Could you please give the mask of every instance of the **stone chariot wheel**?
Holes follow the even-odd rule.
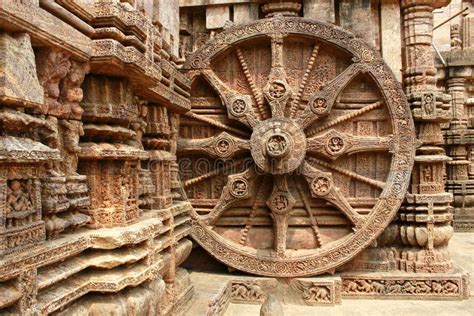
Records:
[[[407,190],[414,159],[415,141],[414,126],[404,93],[392,73],[375,50],[339,27],[301,18],[275,17],[224,30],[190,56],[184,68],[193,80],[191,95],[192,109],[182,117],[178,153],[181,176],[187,194],[194,207],[192,222],[194,239],[214,257],[231,267],[259,275],[283,277],[314,275],[333,270],[352,259],[379,236],[394,217]]]

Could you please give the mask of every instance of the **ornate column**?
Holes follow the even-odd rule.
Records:
[[[408,100],[411,105],[413,116],[417,126],[417,137],[420,143],[415,160],[411,186],[407,195],[405,204],[401,208],[399,213],[401,238],[405,247],[401,252],[400,269],[415,272],[446,272],[453,266],[446,247],[453,232],[451,221],[450,204],[453,198],[451,194],[445,191],[443,176],[445,163],[451,159],[447,157],[441,145],[443,141],[441,125],[450,121],[451,117],[450,106],[450,96],[445,94],[436,87],[436,72],[432,45],[433,9],[449,4],[449,0],[439,1],[417,0],[403,0],[402,5],[404,26],[405,64],[404,81]]]
[[[469,49],[452,45],[450,53],[448,57],[448,61],[456,60],[456,66],[449,66],[447,73],[446,71],[448,92],[451,94],[453,107],[453,119],[450,123],[448,128],[444,131],[445,142],[448,154],[453,160],[447,164],[447,176],[446,183],[447,191],[452,193],[454,197],[454,219],[453,226],[456,231],[472,231],[474,228],[474,177],[469,174],[469,170],[472,158],[471,149],[474,142],[474,130],[470,127],[467,89],[469,79],[472,75],[472,70],[469,64]],[[456,27],[454,32],[459,34],[459,27]],[[453,35],[453,27],[452,30],[452,38],[460,37],[455,34]],[[453,40],[452,44],[460,43]],[[466,22],[464,27],[468,26]]]
[[[262,6],[261,8],[266,17],[272,17],[278,14],[285,16],[299,16],[302,7],[301,0],[261,0]]]

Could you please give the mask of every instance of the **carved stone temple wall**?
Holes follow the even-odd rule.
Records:
[[[9,0],[0,2],[0,296],[0,314],[42,315],[52,313],[70,315],[102,315],[106,313],[125,315],[141,315],[174,314],[185,308],[194,293],[186,270],[179,267],[191,251],[189,210],[191,206],[174,187],[181,185],[174,171],[177,123],[179,115],[190,108],[189,95],[190,81],[177,70],[177,27],[161,17],[177,15],[177,3],[156,2],[86,1],[26,1]]]
[[[338,304],[345,298],[465,299],[469,296],[468,275],[451,261],[449,242],[454,232],[474,230],[474,4],[461,0],[212,0],[0,0],[0,314],[15,315],[181,315],[188,310],[196,291],[186,267],[209,268],[215,259],[229,268],[230,280],[206,305],[208,315],[222,315],[229,303],[262,303],[276,287],[285,304]]]

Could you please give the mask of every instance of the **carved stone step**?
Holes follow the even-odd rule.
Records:
[[[150,266],[142,264],[137,264],[110,270],[97,270],[82,272],[75,276],[51,287],[45,291],[38,294],[38,304],[43,313],[50,313],[60,308],[73,300],[90,292],[98,291],[99,292],[117,292],[128,286],[135,286],[140,284],[146,280],[156,278],[160,269],[165,264],[162,260]]]
[[[47,267],[38,272],[38,286],[39,290],[52,285],[90,267],[94,268],[111,269],[121,265],[132,263],[136,262],[146,257],[148,253],[146,249],[136,247],[132,249],[128,248],[122,248],[111,251],[103,252],[92,252],[80,257],[75,257],[60,264]]]

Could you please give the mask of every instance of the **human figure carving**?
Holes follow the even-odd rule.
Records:
[[[80,119],[84,111],[80,105],[83,98],[83,92],[81,88],[81,85],[84,80],[86,74],[89,72],[90,68],[88,63],[83,63],[71,60],[70,65],[70,69],[67,75],[64,79],[61,86],[61,93],[60,98],[66,111],[70,112],[69,113],[68,117],[75,119]]]
[[[13,213],[16,212],[21,212],[33,209],[33,205],[28,195],[24,190],[21,183],[17,180],[13,180],[10,184],[7,189],[7,203],[9,212]]]
[[[71,175],[76,174],[78,159],[77,155],[80,153],[81,149],[79,142],[80,136],[84,136],[84,132],[82,122],[78,121],[70,120],[60,120],[60,125],[62,128],[63,133],[64,155],[64,166],[63,170],[66,175]]]
[[[65,78],[71,67],[70,56],[69,54],[61,50],[53,49],[43,49],[36,55],[37,63],[37,69],[40,82],[44,89],[45,100],[44,102],[43,113],[48,113],[58,115],[63,115],[69,111],[62,106],[58,99],[60,96],[60,89],[59,85],[61,80]]]

